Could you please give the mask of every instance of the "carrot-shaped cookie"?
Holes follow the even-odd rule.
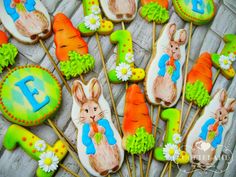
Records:
[[[0,29],[0,72],[1,74],[4,68],[10,66],[8,65],[13,65],[15,62],[15,57],[17,56],[18,52],[17,48],[14,45],[10,43],[8,43],[8,38],[6,34],[2,31]]]
[[[141,7],[139,12],[141,17],[142,17],[148,21],[149,22],[154,22],[158,24],[162,24],[166,22],[169,18],[168,4],[168,0],[141,0],[141,3],[142,7]]]
[[[54,17],[53,30],[55,34],[54,39],[54,40],[56,47],[56,55],[58,59],[60,62],[60,68],[62,72],[66,77],[68,79],[72,77],[76,77],[79,75],[86,73],[94,68],[95,61],[93,57],[88,52],[88,48],[87,44],[83,39],[80,34],[80,33],[73,25],[68,17],[61,13],[59,13]]]
[[[204,107],[209,102],[211,98],[209,94],[211,91],[213,83],[212,82],[212,73],[211,69],[212,67],[211,56],[208,52],[201,54],[192,68],[188,74],[187,79],[186,92],[185,96],[188,101],[191,102],[195,102],[193,103],[200,107]]]
[[[147,105],[146,104],[144,95],[138,85],[134,84],[127,89],[126,94],[125,106],[123,124],[123,131],[124,135],[123,140],[123,146],[129,153],[134,154],[142,154],[148,151],[154,147],[155,140],[152,134],[152,124]]]
[[[214,66],[218,69],[220,69],[221,73],[228,79],[232,79],[235,75],[235,70],[232,65],[233,63],[236,59],[236,35],[232,34],[226,34],[223,39],[224,39],[225,45],[220,54],[212,54],[212,61]]]

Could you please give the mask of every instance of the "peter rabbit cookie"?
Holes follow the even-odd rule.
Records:
[[[122,127],[124,136],[122,142],[123,140],[123,146],[125,150],[132,154],[143,154],[150,150],[154,147],[155,143],[155,140],[152,133],[152,123],[151,119],[149,115],[149,111],[146,103],[144,95],[138,85],[134,84],[133,83],[126,91],[125,108],[124,112],[123,125]]]
[[[233,119],[233,114],[235,109],[236,101],[234,98],[229,98],[225,90],[221,88],[214,96],[208,105],[204,108],[204,112],[197,121],[194,126],[189,133],[186,142],[186,151],[190,154],[191,158],[190,158],[193,168],[199,168],[205,170],[213,166],[214,169],[214,165],[217,161],[218,157],[220,157],[222,152],[224,142],[224,138],[226,137],[228,132],[231,127]]]
[[[23,150],[31,157],[38,162],[38,167],[36,172],[36,176],[39,177],[52,177],[56,171],[58,167],[61,160],[66,156],[67,152],[67,150],[65,146],[60,139],[53,144],[53,146],[51,146],[43,140],[38,137],[37,136],[26,129],[18,125],[14,124],[9,127],[4,136],[3,143],[4,147],[8,150],[12,151],[18,146]]]
[[[132,21],[134,18],[136,14],[138,5],[138,0],[100,0],[100,3],[104,13],[107,18],[114,22],[128,21]]]
[[[117,30],[111,34],[110,37],[111,42],[118,45],[117,46],[116,67],[108,72],[108,76],[110,81],[113,83],[120,83],[128,81],[133,82],[138,82],[143,80],[145,76],[145,72],[144,69],[135,67],[134,60],[135,58],[133,50],[132,38],[131,33],[127,30]]]
[[[147,99],[150,103],[156,105],[161,105],[165,107],[171,107],[176,104],[180,96],[182,88],[183,80],[182,67],[185,61],[185,56],[186,54],[185,47],[187,39],[187,33],[185,29],[180,29],[176,31],[176,23],[168,23],[164,28],[159,38],[156,43],[156,50],[153,54],[147,67],[146,71],[145,84],[144,82]]]
[[[92,55],[91,56],[88,52],[88,46],[81,36],[79,31],[74,27],[69,18],[62,13],[59,13],[55,15],[53,25],[53,30],[55,34],[54,36],[54,40],[56,47],[56,54],[57,58],[60,62],[60,68],[63,74],[64,76],[65,74],[66,79],[70,79],[72,77],[76,77],[82,74],[84,74],[90,71],[94,68],[95,64],[95,60]]]
[[[13,65],[15,63],[15,59],[18,53],[18,51],[16,47],[13,44],[9,43],[8,42],[8,38],[6,34],[2,31],[0,29],[0,73],[2,73],[3,69],[9,66],[9,65]]]
[[[187,79],[186,90],[185,97],[187,101],[192,102],[198,106],[203,107],[208,104],[211,98],[210,95],[211,90],[213,85],[212,80],[212,65],[211,56],[209,53],[205,52],[206,53],[202,53],[196,61],[189,73],[188,72]]]
[[[232,65],[233,65],[233,63],[236,59],[236,35],[232,34],[225,34],[223,40],[224,38],[225,45],[220,54],[212,54],[212,61],[214,66],[218,69],[220,69],[220,70],[224,77],[225,77],[228,79],[232,79],[235,75],[235,70]]]
[[[83,5],[84,14],[84,18],[83,22],[78,25],[78,28],[79,30],[83,36],[90,36],[96,33],[100,34],[101,35],[109,35],[113,30],[114,26],[112,22],[107,20],[103,19],[101,14],[101,10],[99,6],[99,0],[84,0],[82,1]]]
[[[61,104],[61,89],[60,84],[56,78],[52,73],[46,69],[39,66],[30,65],[28,66],[23,66],[17,67],[11,70],[2,80],[0,84],[0,109],[5,118],[14,123],[25,126],[33,126],[41,124],[47,119],[54,115],[54,114],[59,108]]]
[[[169,5],[168,0],[141,0],[141,7],[139,12],[141,17],[142,17],[148,21],[149,22],[154,22],[158,24],[162,24],[168,21],[169,18],[168,3]]]
[[[18,40],[24,43],[36,43],[39,39],[43,39],[49,37],[51,30],[50,17],[46,9],[43,5],[40,0],[0,0],[0,18],[3,24],[10,33]]]
[[[185,20],[186,21],[191,22],[196,25],[203,25],[209,22],[214,18],[216,10],[216,6],[213,0],[173,0],[173,3],[175,10],[179,16]]]
[[[180,145],[182,138],[180,134],[180,110],[174,108],[170,108],[163,111],[162,112],[160,118],[164,121],[166,122],[166,132],[165,134],[163,146],[159,147],[156,147],[154,153],[154,158],[159,161],[171,161],[176,163],[177,164],[187,164],[189,161],[189,155],[187,152],[183,151],[180,149]]]
[[[124,152],[122,146],[122,142],[121,138],[112,121],[110,108],[108,103],[104,97],[102,87],[97,79],[93,78],[85,85],[78,80],[74,81],[72,90],[73,98],[73,103],[71,116],[73,121],[75,125],[78,130],[77,141],[77,145],[78,153],[80,160],[89,173],[94,176],[106,176],[110,173],[114,173],[119,170],[123,162],[124,156]]]

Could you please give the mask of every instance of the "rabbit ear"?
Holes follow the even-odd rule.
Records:
[[[233,99],[227,108],[227,111],[230,112],[234,112],[236,104],[236,100],[234,99]]]
[[[225,90],[224,89],[221,93],[220,98],[221,107],[223,107],[225,102],[227,98],[227,94]]]
[[[92,80],[92,81],[90,85],[90,88],[91,98],[95,100],[95,101],[99,101],[98,100],[101,94],[101,87],[97,79],[96,79]]]
[[[175,37],[173,36],[176,31],[176,23],[175,25],[174,23],[170,25],[169,30],[169,38],[172,39]]]
[[[85,103],[87,100],[87,99],[82,86],[80,82],[77,80],[76,80],[73,82],[72,93],[76,101],[81,104]]]
[[[177,40],[180,45],[182,45],[186,42],[187,38],[187,34],[186,30],[184,30],[180,32],[180,35],[178,40]]]

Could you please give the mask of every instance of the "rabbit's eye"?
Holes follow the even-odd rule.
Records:
[[[98,108],[94,107],[94,111],[98,110],[96,109]]]
[[[174,45],[171,45],[171,49],[173,46]]]
[[[178,47],[176,47],[176,50],[178,50]]]
[[[220,110],[219,114],[221,115],[222,114]]]
[[[85,109],[85,112],[88,113],[88,109]]]

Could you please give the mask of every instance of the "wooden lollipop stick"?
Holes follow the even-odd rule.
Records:
[[[182,96],[182,103],[181,108],[180,123],[180,127],[182,127],[181,123],[182,121],[183,112],[185,96],[186,86],[187,77],[188,67],[190,55],[191,44],[192,34],[192,30],[193,24],[191,21],[190,24],[189,34],[188,43],[188,47],[186,61],[185,69],[184,78],[184,82]]]
[[[160,176],[160,177],[164,177],[167,169],[169,166],[169,162],[167,162],[164,167]]]
[[[132,176],[136,177],[136,170],[135,161],[135,157],[136,156],[132,155],[132,159],[133,169],[133,173],[134,175]]]
[[[48,119],[49,126],[50,125],[53,129],[55,133],[56,133],[59,138],[63,143],[66,147],[68,151],[72,157],[79,166],[83,172],[86,177],[90,177],[90,176],[81,163],[78,158],[76,154],[70,149],[69,145],[63,136],[57,131],[56,127],[55,127],[50,119]]]
[[[169,168],[168,177],[171,177],[172,167],[172,162],[169,162]]]
[[[180,131],[181,129],[181,133],[185,125],[191,110],[193,103],[194,102],[190,102],[189,107],[188,105],[187,113],[186,111],[185,115]]]
[[[39,41],[41,45],[41,46],[47,55],[50,61],[53,65],[57,72],[60,78],[63,82],[66,87],[66,88],[70,94],[72,94],[71,91],[71,89],[69,85],[64,78],[60,70],[55,62],[53,58],[49,52],[43,41],[40,39]]]
[[[143,177],[144,177],[143,170],[142,156],[143,155],[139,155],[139,159],[140,169],[140,176]]]
[[[72,171],[64,165],[63,164],[59,164],[60,167],[62,168],[67,172],[75,177],[81,177],[79,175]]]

